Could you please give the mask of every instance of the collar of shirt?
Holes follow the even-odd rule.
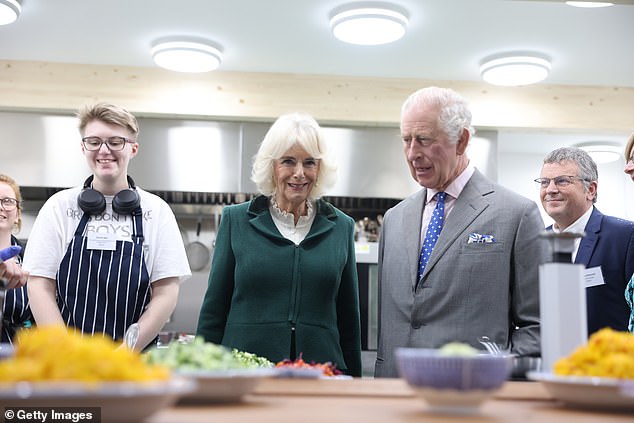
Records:
[[[470,161],[467,166],[449,185],[445,190],[447,194],[445,201],[445,216],[449,214],[449,209],[453,207],[454,200],[456,200],[474,173],[475,168]],[[427,189],[426,194],[426,201],[425,205],[428,205],[434,198],[434,196],[440,191],[433,189]]]
[[[307,216],[300,216],[296,226],[294,220],[294,215],[282,210],[276,205],[274,201],[269,201],[269,209],[274,223],[284,238],[291,240],[294,244],[299,245],[309,232],[315,217],[315,209],[313,200],[307,200]]]
[[[566,232],[570,232],[583,233],[588,222],[591,216],[594,206],[592,206],[578,219],[566,228],[562,229],[553,224],[552,228],[553,232],[557,233]],[[582,238],[576,238],[574,242],[574,249],[572,253],[572,261],[574,262]]]
[[[449,185],[444,191],[448,194],[445,198],[445,209],[444,216],[447,217],[453,208],[456,200],[472,176],[476,168],[470,162],[467,166]],[[423,211],[420,240],[421,246],[424,239],[436,202],[434,197],[439,191],[432,189],[426,189],[426,201]]]

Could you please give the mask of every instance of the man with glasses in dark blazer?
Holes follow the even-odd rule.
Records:
[[[564,147],[552,151],[545,157],[540,176],[536,181],[540,187],[540,197],[544,210],[555,222],[549,229],[558,232],[585,232],[585,237],[577,239],[572,261],[586,266],[586,287],[588,336],[605,327],[627,332],[630,313],[630,309],[625,299],[625,292],[627,284],[634,271],[634,222],[602,214],[596,207],[598,184],[598,174],[597,165],[586,151],[574,147]]]

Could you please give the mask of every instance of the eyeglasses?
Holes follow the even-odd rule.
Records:
[[[102,144],[106,144],[107,148],[112,151],[118,151],[123,150],[126,143],[131,143],[135,142],[123,137],[115,136],[114,137],[110,137],[104,140],[98,137],[86,137],[82,138],[83,146],[89,151],[96,151],[100,149]]]
[[[576,180],[591,182],[585,179],[576,176],[563,175],[553,178],[538,178],[534,180],[538,185],[542,189],[546,189],[550,184],[552,180],[558,188],[566,187],[573,183],[575,179]]]
[[[297,166],[298,160],[292,157],[283,157],[278,160],[279,165],[289,168],[294,168]],[[319,160],[312,158],[308,158],[301,162],[304,169],[313,170],[318,166]]]
[[[5,211],[11,211],[15,210],[18,206],[19,202],[18,199],[6,197],[8,198],[4,198],[0,199],[0,203]]]

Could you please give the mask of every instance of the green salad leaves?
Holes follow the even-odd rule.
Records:
[[[273,363],[266,359],[251,353],[239,351],[235,349],[231,351],[221,345],[205,342],[202,337],[195,337],[190,343],[172,342],[166,347],[154,348],[143,354],[143,358],[146,363],[162,365],[175,370],[223,370],[268,367],[273,367]]]

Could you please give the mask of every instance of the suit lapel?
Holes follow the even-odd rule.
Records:
[[[600,236],[600,230],[603,214],[593,207],[593,211],[585,228],[585,235],[580,242],[576,257],[575,258],[575,263],[588,265]]]
[[[334,229],[335,225],[336,213],[331,205],[322,200],[317,200],[315,203],[316,211],[315,218],[310,230],[305,239],[306,240],[318,237],[327,232]]]
[[[403,227],[403,242],[406,248],[412,284],[413,288],[417,284],[417,280],[420,257],[421,241],[420,242],[423,209],[426,197],[426,189],[424,188],[411,198],[411,200],[403,212],[402,222],[417,222],[414,228]]]
[[[476,168],[473,175],[459,196],[450,214],[446,220],[435,247],[425,269],[424,276],[433,268],[435,264],[444,254],[449,247],[454,244],[465,230],[489,205],[484,196],[494,191],[492,184],[485,179]]]

